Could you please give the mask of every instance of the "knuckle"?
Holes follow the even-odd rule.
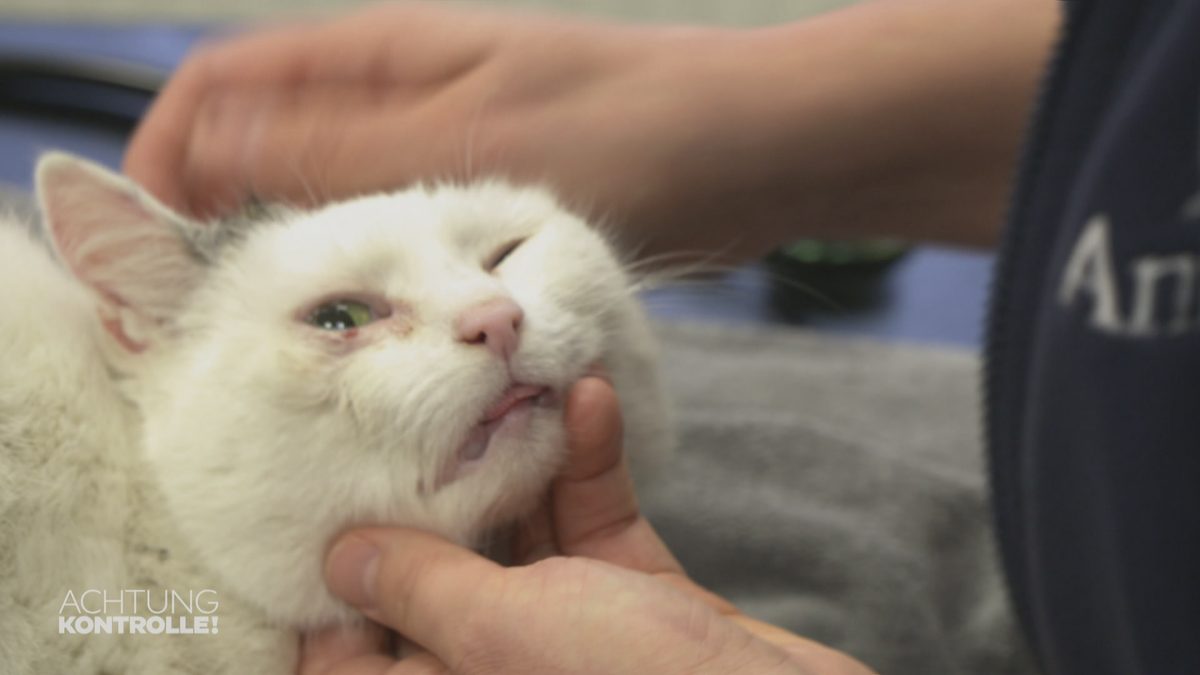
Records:
[[[545,559],[528,566],[528,570],[544,576],[546,584],[551,585],[562,583],[567,580],[591,575],[596,571],[597,563],[589,558],[564,556],[558,556]]]
[[[476,654],[489,652],[492,645],[502,642],[497,625],[496,618],[492,613],[473,610],[463,617],[459,629],[463,643],[477,646]]]
[[[437,571],[436,561],[429,555],[416,555],[404,565],[389,565],[386,559],[380,564],[376,584],[376,595],[379,599],[379,607],[390,626],[402,632],[406,626],[412,625],[412,620],[421,618],[416,615],[425,594],[431,592],[437,581],[436,577]]]
[[[481,591],[474,595],[481,600],[471,606],[465,613],[458,617],[449,629],[455,631],[454,642],[466,647],[454,653],[449,661],[451,671],[463,675],[502,672],[516,640],[514,627],[518,622],[512,621],[509,612],[499,611],[498,603],[494,602],[494,591]]]
[[[189,52],[186,58],[173,77],[173,81],[182,85],[197,86],[211,85],[215,81],[218,74],[218,66],[223,45],[217,44],[207,44],[198,47]]]
[[[418,654],[406,657],[402,661],[402,667],[396,669],[410,675],[450,675],[451,671],[449,667],[435,656],[427,652],[423,652]]]
[[[523,580],[529,588],[537,589],[535,602],[539,605],[550,604],[560,604],[571,605],[575,603],[584,602],[598,589],[609,587],[610,571],[600,562],[585,557],[564,557],[560,556],[545,559],[520,569],[531,578]]]

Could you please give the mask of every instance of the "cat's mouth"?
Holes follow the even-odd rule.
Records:
[[[523,384],[514,384],[504,391],[500,398],[485,411],[480,421],[470,431],[462,446],[452,455],[439,473],[435,486],[435,491],[442,488],[467,474],[484,461],[497,436],[520,433],[527,424],[535,408],[548,408],[557,405],[562,397],[552,387]]]

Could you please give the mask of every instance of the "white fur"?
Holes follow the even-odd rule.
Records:
[[[39,188],[49,232],[68,273],[20,228],[0,223],[0,663],[17,664],[15,672],[292,672],[295,630],[358,618],[323,586],[321,567],[328,543],[340,531],[359,524],[402,524],[425,528],[467,545],[531,510],[565,457],[561,406],[534,409],[525,437],[492,448],[476,471],[434,490],[439,472],[494,401],[516,380],[565,391],[595,362],[607,366],[624,407],[627,450],[635,460],[664,455],[671,441],[650,335],[628,279],[602,239],[542,191],[492,183],[431,187],[357,199],[313,212],[289,212],[231,234],[226,245],[191,245],[222,238],[165,210],[130,183],[82,160],[51,154],[39,166]],[[68,588],[215,588],[221,596],[222,638],[58,636],[57,609]],[[467,307],[499,296],[514,299],[525,315],[511,369],[485,348],[455,339],[455,320]],[[346,297],[382,302],[394,313],[348,338],[306,324],[305,313],[320,301]],[[496,250],[517,239],[525,240],[495,271],[484,267]]]

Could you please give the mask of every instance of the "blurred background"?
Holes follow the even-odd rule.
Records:
[[[26,191],[36,154],[54,148],[80,153],[116,168],[127,138],[155,90],[195,43],[244,22],[258,23],[298,16],[326,16],[368,3],[361,0],[0,0],[0,184]],[[824,331],[974,350],[979,346],[992,256],[985,252],[920,246],[909,249],[886,242],[800,242],[755,265],[711,276],[681,287],[650,291],[644,296],[652,313],[668,319],[804,326]],[[641,22],[677,22],[737,26],[764,25],[801,19],[851,4],[856,0],[493,0],[476,4],[552,10],[580,15]]]

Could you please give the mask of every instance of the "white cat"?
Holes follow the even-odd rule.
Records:
[[[400,524],[421,527],[466,544],[531,510],[565,457],[562,396],[594,363],[606,366],[624,406],[626,450],[636,458],[663,455],[672,443],[649,330],[626,273],[601,238],[542,191],[489,183],[418,188],[353,200],[313,211],[281,210],[258,222],[195,224],[169,211],[127,180],[80,159],[51,153],[38,166],[37,187],[51,249],[16,223],[0,223],[0,672],[44,675],[118,673],[292,673],[298,630],[356,619],[354,611],[329,594],[322,580],[322,562],[331,538],[353,524]],[[184,599],[207,588],[219,603],[220,631],[208,634],[73,634],[60,626],[60,615],[113,614],[153,616],[172,591]]]

